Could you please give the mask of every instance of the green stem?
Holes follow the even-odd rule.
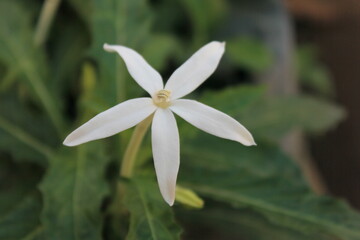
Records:
[[[152,114],[137,125],[133,133],[129,143],[126,149],[122,162],[119,173],[121,177],[127,178],[131,178],[133,174],[133,169],[134,171],[136,157],[143,139],[151,123],[153,118],[153,114]],[[125,195],[126,189],[126,185],[122,181],[118,181],[118,183],[116,186],[116,191],[114,199],[109,209],[109,211],[113,213],[119,217],[125,210],[122,204],[121,198]]]
[[[132,176],[136,158],[139,148],[146,133],[152,121],[153,115],[154,114],[152,114],[136,126],[132,136],[128,145],[125,152],[120,170],[120,176],[128,178],[131,178]]]
[[[51,24],[54,18],[61,1],[62,0],[45,0],[45,2],[43,5],[39,19],[35,32],[34,41],[37,46],[41,46],[45,41],[47,37]]]

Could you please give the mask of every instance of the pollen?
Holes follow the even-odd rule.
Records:
[[[170,100],[171,92],[168,90],[159,90],[153,97],[153,101],[155,105],[161,108],[165,108],[169,107],[171,103]]]

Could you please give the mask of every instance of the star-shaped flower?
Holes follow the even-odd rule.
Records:
[[[247,146],[255,145],[254,139],[247,129],[233,118],[215,109],[194,100],[180,99],[194,90],[208,78],[216,69],[225,49],[225,43],[213,41],[202,47],[171,75],[164,88],[163,80],[159,73],[150,66],[142,56],[132,49],[122,46],[104,44],[104,50],[111,52],[117,52],[123,59],[130,74],[141,87],[151,95],[151,97],[138,98],[125,101],[97,115],[74,131],[65,139],[64,144],[68,146],[73,146],[94,140],[111,136],[136,125],[152,114],[154,114],[151,128],[152,136],[152,147],[154,163],[158,182],[161,193],[164,199],[169,205],[173,205],[175,198],[175,189],[180,160],[180,149],[178,127],[173,112],[194,126],[206,132],[222,138],[237,141]]]

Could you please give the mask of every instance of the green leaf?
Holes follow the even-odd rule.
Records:
[[[304,86],[312,89],[324,95],[331,96],[334,92],[334,87],[330,80],[330,76],[326,69],[322,64],[318,62],[316,52],[313,47],[307,46],[301,46],[297,51],[297,68],[299,79]]]
[[[13,240],[31,240],[42,239],[42,232],[43,230],[39,222],[39,216],[41,209],[41,199],[39,194],[33,194],[23,199],[10,213],[5,216],[0,216],[0,239]]]
[[[53,137],[56,133],[49,120],[37,112],[35,111],[31,111],[29,105],[25,102],[21,102],[15,95],[14,91],[9,91],[1,96],[0,97],[0,149],[8,153],[11,153],[13,157],[17,160],[34,162],[46,167],[47,159],[52,153],[52,147],[58,144],[57,139]]]
[[[102,145],[95,143],[89,143],[76,149],[60,151],[58,155],[51,160],[49,169],[40,187],[44,196],[44,208],[41,219],[44,226],[46,239],[63,240],[63,239],[72,240],[74,239],[79,240],[83,239],[90,240],[102,239],[101,236],[103,222],[103,218],[100,209],[102,201],[108,191],[108,187],[105,178],[105,168],[108,162],[102,151]]]
[[[91,0],[67,0],[67,1],[77,13],[81,18],[84,21],[88,23],[92,12],[91,5]]]
[[[320,234],[326,236],[349,240],[355,240],[360,239],[360,214],[341,201],[325,196],[317,196],[312,193],[302,178],[300,172],[293,162],[289,159],[276,148],[259,143],[257,147],[247,148],[241,146],[237,143],[214,138],[207,135],[188,142],[183,148],[182,167],[179,174],[181,183],[203,195],[228,204],[240,209],[248,208],[260,214],[275,225],[304,233],[308,235],[315,235]]]
[[[227,56],[238,66],[244,68],[253,72],[261,72],[271,67],[273,60],[272,54],[265,44],[254,38],[246,37],[239,38],[233,39],[227,41]]]
[[[229,114],[234,114],[239,113],[245,111],[253,106],[262,99],[266,92],[266,88],[263,86],[240,85],[234,86],[224,89],[220,91],[210,90],[212,91],[207,91],[200,97],[200,101],[208,105],[221,110]]]
[[[126,99],[130,96],[138,96],[144,93],[142,89],[131,79],[121,59],[117,54],[103,51],[103,43],[124,45],[136,49],[136,51],[141,52],[140,46],[147,40],[150,27],[152,22],[152,18],[146,0],[93,0],[94,13],[91,25],[94,39],[91,51],[91,55],[98,61],[99,67],[99,76],[101,93],[101,98],[105,99],[106,104],[111,106]]]
[[[295,96],[289,96],[269,97],[265,96],[265,92],[263,87],[253,86],[241,86],[228,88],[221,91],[207,91],[199,100],[228,114],[237,119],[247,128],[251,131],[256,138],[271,140],[277,140],[294,128],[299,128],[311,133],[321,133],[337,125],[345,116],[344,110],[339,106],[320,99],[305,95]]]
[[[16,75],[30,85],[35,97],[41,104],[57,128],[59,134],[61,137],[63,126],[62,119],[58,105],[53,96],[48,90],[46,86],[46,80],[50,79],[47,74],[47,66],[44,53],[41,48],[36,48],[33,43],[33,34],[29,12],[17,1],[4,0],[0,2],[0,45],[2,46],[0,49],[0,61],[4,63],[10,72],[14,71]]]
[[[240,115],[239,120],[243,115],[242,113],[247,111],[247,109],[251,108],[257,104],[263,97],[265,93],[265,86],[260,86],[242,85],[240,86],[235,86],[231,87],[221,90],[209,90],[204,92],[200,98],[199,101],[207,105],[217,109],[233,117]],[[186,142],[187,138],[192,138],[201,132],[198,129],[194,127],[180,118],[177,119],[180,134],[186,137],[181,137],[181,142]]]
[[[51,58],[51,68],[52,78],[50,87],[53,93],[54,91],[60,99],[67,97],[69,93],[63,90],[68,90],[69,86],[73,86],[77,84],[79,80],[79,67],[84,59],[87,50],[90,44],[90,36],[88,26],[87,26],[77,18],[66,13],[59,12],[57,17],[59,20],[55,22],[52,28],[52,33],[48,43],[50,46],[48,51]],[[90,5],[88,0],[86,5]]]
[[[42,170],[35,165],[27,163],[14,161],[6,155],[1,154],[0,157],[0,216],[9,215],[12,210],[16,208],[17,205],[27,197],[34,194],[36,187],[41,178],[42,174]]]
[[[34,165],[27,163],[22,163],[14,162],[7,158],[6,155],[0,155],[0,239],[9,240],[26,240],[41,239],[42,233],[42,228],[40,225],[39,217],[42,205],[40,193],[35,189],[42,175],[42,171]]]
[[[242,123],[252,131],[254,135],[264,139],[276,140],[282,137],[292,129],[297,128],[303,129],[307,132],[316,134],[324,132],[336,126],[345,116],[345,112],[340,106],[309,96],[289,96],[287,97],[265,98],[265,99],[246,111],[240,114],[236,114],[235,117],[238,116]]]
[[[178,41],[174,37],[170,35],[160,34],[156,34],[149,37],[149,41],[146,43],[142,52],[143,57],[149,62],[150,62],[152,67],[158,71],[166,69],[168,61],[167,61],[170,56],[175,53],[179,53],[180,49]]]
[[[180,1],[184,6],[190,18],[192,24],[190,25],[192,28],[194,39],[193,41],[197,47],[203,45],[208,38],[210,34],[211,30],[213,30],[215,26],[219,25],[221,19],[226,13],[226,8],[227,6],[226,1],[216,0],[199,0],[195,1],[191,0],[187,0],[183,1]]]
[[[171,240],[180,239],[181,228],[175,223],[173,214],[171,209],[162,198],[158,186],[154,180],[154,178],[148,178],[140,177],[133,180],[126,184],[126,193],[124,203],[128,207],[131,216],[130,223],[130,229],[126,240],[133,240],[146,239],[157,240]]]
[[[27,163],[19,163],[11,161],[3,155],[0,155],[0,239],[9,240],[31,240],[42,239],[42,228],[40,224],[39,217],[42,205],[41,197],[39,193],[36,189],[36,186],[40,179],[42,172],[34,166]]]
[[[52,154],[51,150],[45,145],[40,142],[35,138],[34,138],[22,129],[14,125],[10,122],[0,116],[0,148],[7,152],[11,152],[12,156],[16,159],[21,161],[31,161],[39,164],[46,167],[46,161],[45,157],[49,156]]]
[[[178,211],[176,214],[180,221],[184,222],[189,229],[185,229],[190,233],[186,236],[190,239],[199,239],[195,236],[200,236],[204,239],[209,239],[216,235],[216,239],[234,239],[241,236],[243,239],[260,240],[269,240],[270,235],[271,239],[282,240],[307,240],[311,239],[322,240],[335,240],[339,238],[336,238],[322,235],[317,233],[309,235],[302,231],[295,231],[272,223],[261,215],[249,209],[238,209],[227,206],[224,204],[215,203],[208,199],[207,200],[207,206],[205,210],[187,212],[183,211]]]

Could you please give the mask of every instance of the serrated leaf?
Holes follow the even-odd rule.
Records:
[[[249,208],[260,214],[276,225],[297,231],[301,231],[308,235],[320,234],[325,236],[348,240],[355,240],[360,239],[360,214],[341,201],[328,197],[315,196],[303,180],[298,169],[291,160],[274,147],[267,146],[258,142],[258,146],[253,148],[245,148],[236,143],[207,137],[206,140],[202,137],[189,142],[182,150],[186,157],[182,159],[182,167],[180,172],[181,182],[199,193],[238,208]]]
[[[51,160],[49,169],[40,187],[44,197],[44,208],[41,219],[44,226],[44,233],[47,239],[61,240],[65,239],[70,240],[74,239],[79,240],[83,239],[90,240],[102,239],[101,236],[103,220],[100,209],[102,201],[106,194],[108,189],[104,174],[108,162],[103,153],[102,145],[95,143],[89,143],[76,149],[67,149],[60,152]]]
[[[175,222],[171,208],[165,203],[160,194],[158,186],[154,180],[154,178],[143,178],[135,178],[125,185],[126,187],[126,195],[124,201],[129,210],[131,215],[129,232],[126,238],[128,240],[138,240],[142,239],[161,240],[171,240],[180,239],[181,229]]]

